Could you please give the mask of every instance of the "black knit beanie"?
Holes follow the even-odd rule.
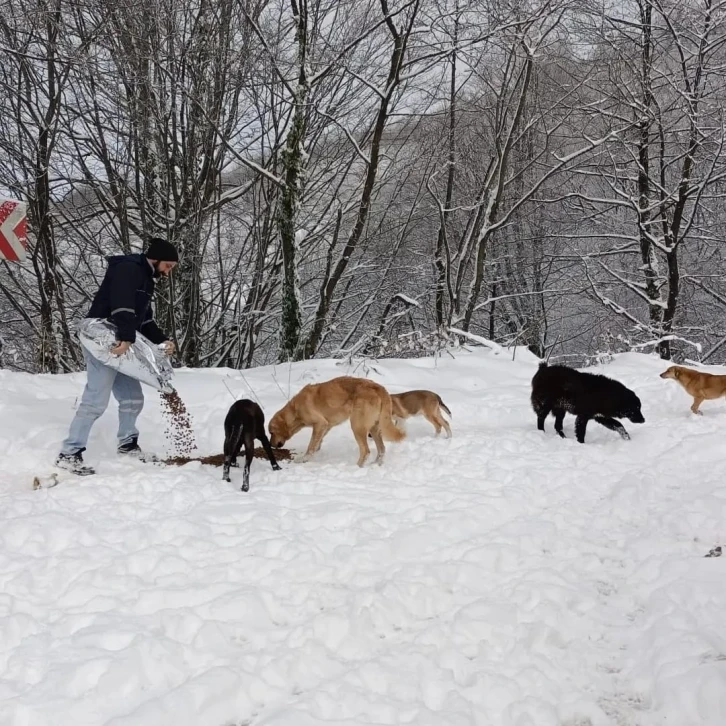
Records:
[[[144,255],[149,259],[167,262],[179,262],[178,252],[173,244],[162,238],[155,237],[150,239],[148,249]]]

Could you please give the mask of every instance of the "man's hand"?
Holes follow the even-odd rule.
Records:
[[[174,342],[171,340],[166,340],[161,344],[166,355],[169,356],[173,355],[175,353],[176,349]]]
[[[109,351],[116,356],[120,356],[124,354],[128,351],[132,344],[131,342],[127,341],[117,341],[117,344]]]

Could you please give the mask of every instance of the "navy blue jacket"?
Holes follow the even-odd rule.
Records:
[[[113,256],[107,258],[109,264],[104,278],[86,317],[107,319],[117,327],[117,340],[132,342],[136,340],[136,331],[140,332],[153,343],[157,344],[169,339],[154,322],[151,301],[155,287],[152,267],[143,253],[123,256]]]

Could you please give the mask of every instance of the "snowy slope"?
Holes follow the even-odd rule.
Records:
[[[97,425],[86,458],[100,469],[97,478],[68,479],[55,489],[31,491],[32,475],[48,470],[82,389],[85,375],[33,376],[0,371],[0,725],[5,726],[297,726],[395,724],[422,726],[723,726],[726,720],[726,558],[704,558],[709,549],[726,541],[726,488],[724,481],[726,403],[705,403],[700,419],[689,413],[690,400],[675,382],[658,379],[663,363],[639,354],[622,355],[600,371],[622,380],[641,396],[646,425],[626,423],[631,442],[591,422],[584,447],[573,440],[573,418],[566,418],[567,441],[537,430],[528,399],[535,359],[476,350],[427,360],[383,361],[366,373],[395,392],[418,387],[436,389],[453,412],[453,440],[435,439],[426,420],[410,420],[408,441],[389,445],[385,466],[355,467],[357,448],[346,424],[333,431],[314,462],[284,464],[281,473],[255,459],[249,494],[238,492],[242,474],[233,470],[233,486],[221,482],[221,471],[195,464],[177,470],[115,459],[115,405]],[[328,360],[272,369],[180,371],[177,385],[193,416],[201,454],[221,451],[223,418],[232,398],[249,396],[249,384],[269,416],[306,382],[365,372]],[[141,417],[143,445],[164,452],[163,427],[156,394],[147,390],[147,407]],[[304,430],[290,445],[302,452],[310,435]]]

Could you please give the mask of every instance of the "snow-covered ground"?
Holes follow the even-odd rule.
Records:
[[[254,460],[249,494],[240,493],[241,472],[233,470],[233,485],[222,483],[220,470],[193,464],[180,469],[116,460],[114,403],[95,429],[86,457],[100,472],[89,479],[66,478],[56,489],[31,490],[32,475],[48,472],[82,389],[85,375],[33,376],[0,371],[0,725],[5,726],[290,726],[409,724],[417,726],[723,726],[726,722],[726,558],[703,557],[715,545],[726,543],[726,402],[705,403],[703,418],[689,413],[690,400],[675,382],[658,379],[664,364],[652,357],[627,353],[599,369],[633,387],[643,400],[644,426],[625,422],[631,442],[591,422],[584,447],[574,442],[572,417],[566,419],[567,440],[537,430],[528,393],[536,362],[530,355],[475,351],[422,360],[384,360],[367,371],[325,360],[249,371],[181,370],[178,389],[193,415],[201,455],[221,451],[223,419],[234,395],[248,398],[250,385],[268,416],[305,383],[344,374],[367,375],[397,392],[416,387],[436,390],[453,412],[453,440],[437,439],[425,419],[409,420],[407,441],[389,445],[385,466],[355,467],[357,449],[347,424],[331,432],[316,460],[273,472],[265,460]],[[163,453],[165,445],[157,394],[147,390],[147,407],[140,420],[144,447]],[[309,429],[290,442],[299,453],[308,444]]]

